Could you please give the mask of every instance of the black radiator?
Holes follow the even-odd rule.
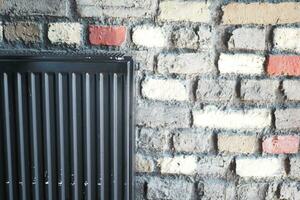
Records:
[[[133,200],[133,155],[134,141],[133,110],[133,61],[128,57],[116,56],[76,57],[0,57],[0,200],[96,200]]]

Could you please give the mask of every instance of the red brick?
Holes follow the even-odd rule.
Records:
[[[291,136],[273,136],[264,140],[262,145],[263,149],[263,152],[268,153],[278,154],[287,153],[297,153],[299,149],[299,136],[293,136],[289,135]]]
[[[122,26],[114,26],[116,27],[108,26],[102,26],[90,25],[89,28],[89,39],[91,44],[94,45],[100,45],[117,46],[121,46],[124,42],[126,38],[126,27]]]
[[[267,71],[269,75],[285,75],[296,76],[300,76],[300,56],[285,56],[277,55],[275,56],[271,56],[268,58],[267,65]]]

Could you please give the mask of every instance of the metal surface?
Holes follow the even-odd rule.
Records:
[[[95,57],[0,57],[0,196],[0,200],[80,200],[84,199],[91,200],[99,199],[104,200],[133,200],[133,156],[134,144],[133,101],[134,95],[133,82],[134,78],[133,63],[130,57],[104,55]]]

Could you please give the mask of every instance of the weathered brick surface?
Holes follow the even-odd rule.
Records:
[[[210,132],[203,132],[196,130],[188,129],[186,129],[182,131],[177,131],[174,133],[173,140],[174,150],[177,152],[194,152],[205,153],[212,152],[214,149],[214,141],[213,134]]]
[[[266,49],[266,33],[265,29],[253,28],[246,28],[242,27],[242,28],[235,29],[232,33],[232,35],[228,43],[228,48],[231,50],[260,50],[262,51]]]
[[[300,100],[300,95],[299,91],[300,85],[300,81],[298,80],[284,80],[283,83],[283,87],[284,95],[286,96],[287,100]]]
[[[51,42],[51,43],[58,44],[73,44],[80,45],[82,42],[82,36],[83,26],[79,23],[65,23],[61,22],[63,23],[50,23],[48,29],[48,37]]]
[[[144,191],[145,193],[145,186],[147,183],[144,177],[136,176],[135,179],[135,192],[134,196],[136,200],[145,200],[144,196],[145,197]]]
[[[269,75],[282,75],[299,76],[300,74],[300,56],[279,55],[278,55],[270,55],[267,61],[267,71]]]
[[[217,180],[206,180],[202,182],[200,182],[198,188],[200,188],[199,195],[200,197],[201,195],[201,200],[223,200],[235,199],[235,187],[233,183],[227,182],[221,180],[215,179]]]
[[[208,107],[202,110],[194,110],[193,113],[194,122],[194,126],[199,127],[217,128],[232,129],[262,129],[270,127],[271,123],[271,114],[269,110],[265,109],[241,110],[226,110],[224,111],[215,109],[215,108]],[[229,122],[236,122],[234,123],[227,123]]]
[[[274,40],[273,38],[274,48],[275,48],[279,50],[296,52],[300,52],[300,46],[299,42],[300,34],[300,29],[298,28],[285,28],[279,27],[274,30]]]
[[[198,36],[194,30],[192,29],[185,28],[181,28],[173,32],[172,37],[173,42],[175,47],[178,48],[196,49],[198,48]]]
[[[281,187],[280,190],[280,199],[297,200],[299,200],[300,194],[299,188],[300,186],[299,182],[284,182]]]
[[[262,80],[249,80],[245,79],[241,81],[241,97],[243,100],[250,101],[260,101],[271,102],[276,100],[276,96],[279,92],[279,81],[277,80],[272,80],[268,79]]]
[[[176,107],[168,105],[160,104],[157,103],[148,105],[146,104],[142,105],[138,105],[137,110],[137,114],[136,118],[137,124],[146,126],[147,127],[166,127],[170,128],[173,127],[182,128],[186,128],[190,126],[190,112],[188,108],[182,107]]]
[[[67,10],[68,2],[64,0],[25,0],[27,1],[19,0],[2,0],[0,6],[0,10],[2,14],[27,16],[28,15],[40,15],[59,16],[67,16]]]
[[[212,57],[206,53],[184,53],[182,54],[160,54],[158,57],[158,64],[157,69],[159,73],[163,73],[186,74],[204,74],[213,73],[215,70]]]
[[[200,175],[201,176],[210,176],[219,177],[223,178],[226,177],[230,170],[230,166],[232,162],[232,157],[230,156],[206,156],[200,158],[197,164],[197,169],[196,174]]]
[[[300,179],[300,158],[298,154],[297,156],[293,156],[289,158],[290,162],[290,171],[289,176],[292,178],[296,179]]]
[[[299,144],[300,140],[299,136],[291,135],[287,136],[273,136],[265,139],[262,144],[263,150],[263,152],[268,153],[274,154],[293,153],[297,153],[299,150]]]
[[[155,47],[159,48],[168,47],[170,46],[170,40],[171,34],[166,28],[160,27],[157,26],[157,27],[147,25],[144,25],[136,27],[133,29],[132,40],[136,45],[138,45],[148,47]]]
[[[199,38],[199,48],[205,50],[210,50],[212,48],[213,44],[213,35],[212,28],[207,26],[200,26],[197,33]]]
[[[300,4],[295,2],[271,3],[266,3],[257,2],[253,3],[229,3],[228,5],[224,5],[222,9],[224,13],[222,20],[224,24],[278,24],[295,23],[300,22],[300,17],[298,11],[300,8]]]
[[[290,108],[288,109],[277,109],[275,112],[275,113],[276,121],[275,119],[277,129],[296,129],[300,127],[300,109],[294,108]]]
[[[171,100],[184,101],[188,101],[189,99],[189,86],[190,84],[186,81],[175,79],[166,79],[154,78],[150,78],[145,80],[142,84],[142,92],[143,96],[150,99],[163,100]]]
[[[227,153],[231,153],[248,154],[255,153],[259,152],[259,148],[260,144],[259,145],[259,140],[255,135],[251,136],[241,135],[218,135],[218,141],[217,139],[218,144],[218,148],[219,152]]]
[[[22,42],[29,43],[40,42],[41,40],[41,27],[39,24],[33,23],[24,22],[20,22],[18,23],[14,23],[6,24],[4,27],[4,35],[6,39],[7,40],[13,42],[17,41]]]
[[[230,100],[234,98],[235,94],[236,81],[235,80],[215,79],[200,79],[198,82],[198,87],[196,92],[197,100],[216,101],[226,101]]]
[[[162,179],[158,177],[155,177],[151,178],[148,184],[148,188],[147,199],[152,200],[162,199],[183,200],[183,199],[190,200],[194,199],[194,191],[195,191],[193,183],[185,180],[183,179],[172,179],[164,178]]]
[[[265,197],[268,189],[268,185],[266,183],[262,183],[256,184],[257,183],[253,184],[245,184],[239,185],[237,190],[238,198],[238,199],[245,200],[265,200]]]
[[[89,39],[91,44],[96,45],[103,45],[120,46],[125,42],[126,38],[126,27],[122,26],[102,26],[90,25],[89,28]]]
[[[254,158],[251,157],[247,158],[237,158],[236,161],[236,172],[239,176],[247,178],[250,177],[258,178],[277,177],[281,177],[285,175],[286,174],[285,169],[284,159],[280,158],[266,157],[268,158]]]
[[[204,22],[208,23],[210,20],[210,16],[209,3],[204,2],[188,1],[190,2],[179,0],[171,0],[173,1],[167,0],[169,1],[162,1],[159,6],[160,11],[159,20],[165,21],[181,21],[200,22]]]
[[[260,75],[264,73],[264,64],[265,58],[262,56],[257,55],[253,54],[221,54],[219,60],[218,65],[220,73],[224,74],[225,73],[241,74]]]
[[[166,174],[179,174],[192,175],[196,173],[197,171],[197,157],[195,156],[177,156],[172,158],[170,157],[165,157],[158,160],[158,164],[160,168],[161,173]]]
[[[153,172],[154,170],[154,162],[152,158],[148,157],[146,157],[140,154],[136,154],[135,157],[135,170],[138,172]]]
[[[169,150],[171,136],[170,131],[166,130],[162,130],[148,129],[144,128],[138,133],[137,138],[137,148],[140,149],[148,151],[160,151],[160,152],[164,151]]]
[[[157,0],[147,0],[143,1],[135,0],[76,0],[77,8],[79,14],[83,17],[117,17],[121,18],[134,17],[143,17],[150,18],[155,14],[157,6]]]
[[[139,65],[141,72],[142,70],[153,71],[154,67],[154,60],[155,54],[151,52],[145,51],[132,51],[131,54],[133,58]]]

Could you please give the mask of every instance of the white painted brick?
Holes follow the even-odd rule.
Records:
[[[195,127],[221,128],[228,129],[261,129],[268,128],[271,124],[271,114],[269,110],[265,109],[240,110],[225,110],[227,111],[218,110],[214,107],[206,107],[206,109],[193,111],[194,123]]]
[[[220,73],[222,74],[226,73],[241,74],[260,75],[264,73],[264,65],[265,57],[257,55],[251,54],[221,54],[219,60],[218,64]]]
[[[230,50],[235,49],[257,50],[265,50],[266,48],[266,33],[265,29],[253,28],[247,28],[243,27],[237,29],[232,32],[232,35],[228,43],[228,47]]]
[[[286,174],[285,169],[284,159],[280,158],[237,158],[236,161],[236,172],[239,176],[244,177],[254,177],[258,178],[277,177],[281,177],[285,175]]]
[[[277,50],[291,51],[299,53],[300,51],[300,28],[276,28],[274,31],[274,39],[273,44],[274,42],[274,48],[279,49]]]
[[[164,73],[185,74],[203,74],[212,73],[216,71],[213,61],[213,59],[209,54],[205,53],[185,53],[181,54],[160,54],[158,57],[158,64],[157,68],[158,72],[164,74]]]
[[[73,44],[80,45],[82,42],[82,36],[83,26],[79,23],[50,23],[49,26],[48,33],[48,37],[52,44],[53,43],[58,43]]]
[[[169,157],[162,158],[158,160],[158,163],[160,167],[161,171],[161,173],[166,174],[179,174],[192,175],[196,173],[197,167],[197,157],[193,156],[178,156],[173,158]]]
[[[209,3],[203,2],[192,1],[172,0],[173,1],[167,0],[169,1],[162,1],[159,6],[160,11],[159,20],[174,21],[181,21],[200,22],[204,22],[208,23],[210,20],[210,18]]]
[[[300,91],[299,93],[300,85],[300,81],[298,80],[284,80],[283,83],[283,87],[284,93],[288,100],[300,100]]]
[[[168,100],[187,101],[189,98],[189,94],[188,83],[180,80],[172,79],[162,79],[148,78],[143,82],[142,87],[142,93],[146,98],[160,100]]]
[[[160,48],[164,47],[168,47],[170,42],[170,34],[165,28],[161,27],[157,27],[146,25],[142,26],[139,26],[134,28],[133,31],[132,39],[135,44],[138,45],[148,47],[156,47]]]

